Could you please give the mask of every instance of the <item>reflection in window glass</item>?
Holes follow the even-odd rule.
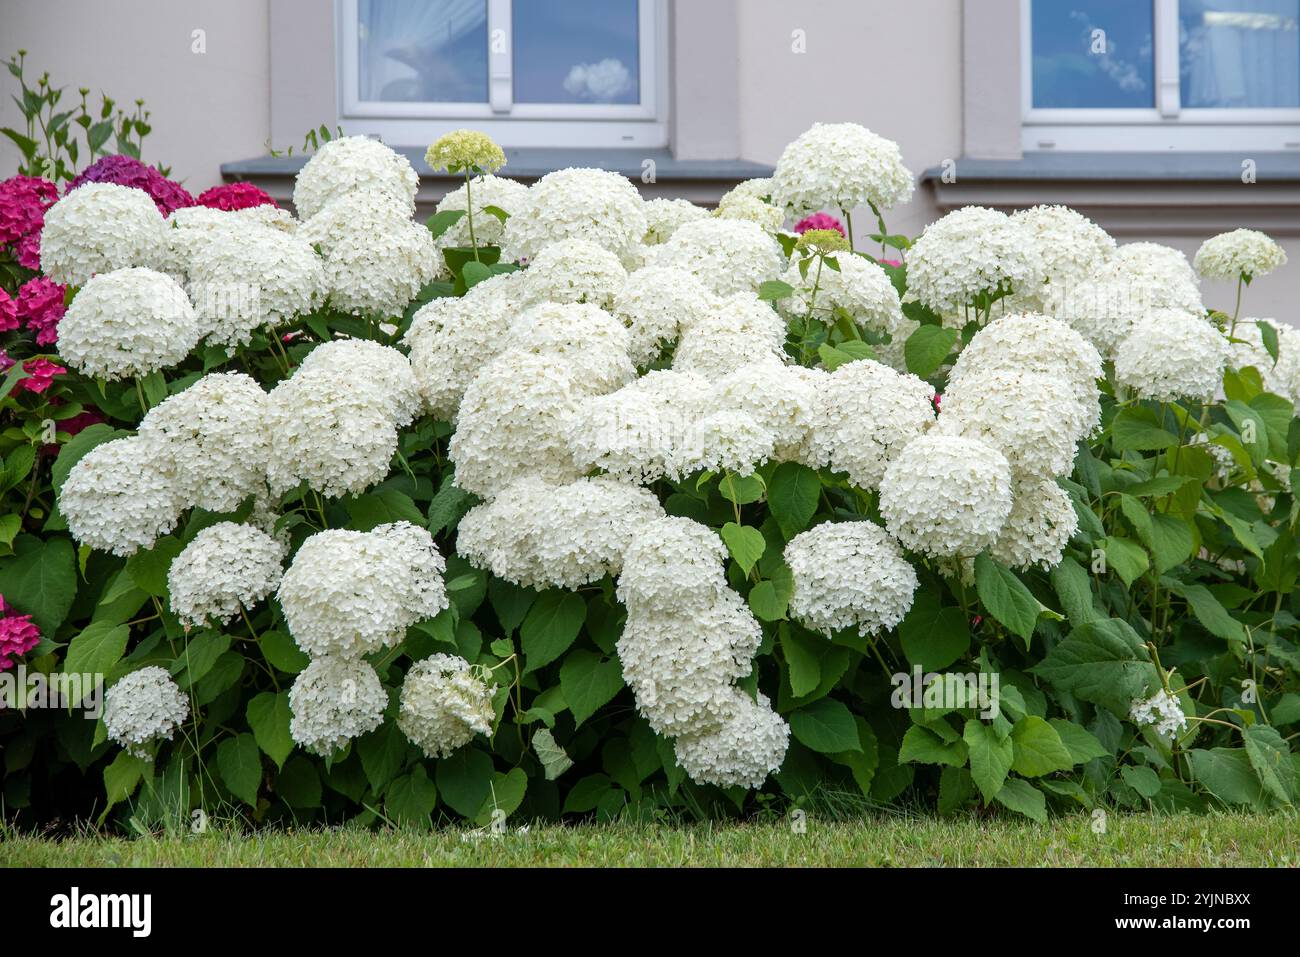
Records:
[[[487,102],[487,0],[360,0],[358,29],[359,97],[364,101],[433,102]]]
[[[1183,108],[1279,108],[1300,106],[1300,0],[1183,0],[1179,3],[1181,98]]]
[[[1154,4],[1140,0],[1033,0],[1031,34],[1033,107],[1038,108],[1150,108],[1154,106]]]
[[[513,77],[514,101],[522,103],[559,103],[636,104],[640,103],[638,16],[638,0],[517,0],[513,5]]]

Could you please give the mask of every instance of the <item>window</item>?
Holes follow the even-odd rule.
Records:
[[[667,0],[339,0],[339,32],[341,121],[347,131],[378,134],[391,143],[422,144],[453,128],[469,125],[485,130],[505,146],[620,146],[661,147],[667,144],[666,102]]]
[[[1300,150],[1300,0],[1022,0],[1024,150]]]

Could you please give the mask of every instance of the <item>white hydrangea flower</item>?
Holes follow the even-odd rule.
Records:
[[[305,221],[316,215],[329,201],[356,190],[377,190],[387,193],[406,208],[408,217],[415,212],[415,196],[418,189],[418,176],[407,159],[379,141],[362,136],[346,136],[330,140],[313,154],[297,175],[293,195],[293,204],[299,216]]]
[[[693,372],[712,380],[721,378],[748,364],[768,360],[785,361],[784,345],[787,334],[786,322],[769,304],[748,292],[731,295],[716,301],[708,312],[697,317],[693,324],[683,329],[673,360],[673,369],[680,371]]]
[[[756,198],[748,197],[740,197],[731,200],[724,204],[720,203],[713,215],[720,219],[744,221],[755,223],[768,232],[775,232],[781,228],[787,216],[784,210]]]
[[[159,260],[158,270],[166,272],[181,282],[188,281],[191,260],[209,240],[213,232],[220,231],[232,232],[237,235],[244,233],[251,227],[268,227],[291,233],[297,229],[297,220],[286,210],[267,204],[235,210],[224,210],[201,206],[183,207],[173,211],[166,221],[165,246]]]
[[[185,626],[199,627],[211,622],[228,623],[240,613],[240,609],[250,609],[277,589],[282,573],[283,545],[257,526],[232,522],[221,522],[201,530],[171,563],[167,577],[170,608]]]
[[[503,350],[522,295],[523,271],[494,276],[473,286],[464,297],[437,297],[415,313],[403,342],[409,349],[411,366],[428,411],[436,418],[454,422],[464,391],[483,366]]]
[[[1213,464],[1215,477],[1224,482],[1229,480],[1237,466],[1236,460],[1231,451],[1222,445],[1215,442],[1213,437],[1203,432],[1197,432],[1187,443],[1188,447],[1194,446],[1202,449],[1211,456]]]
[[[411,624],[435,616],[449,605],[442,580],[446,564],[427,531],[405,522],[379,526],[368,532],[332,529],[314,534],[304,541],[283,576],[277,594],[290,632],[298,646],[309,655],[356,657],[399,645]]]
[[[377,394],[376,383],[351,376],[336,378],[325,373],[311,374],[300,367],[290,379],[280,382],[268,395],[266,421],[272,439],[266,477],[272,494],[280,495],[303,482],[320,494],[331,497],[361,493],[387,476],[398,443],[397,426],[389,409],[390,401]]]
[[[150,549],[158,537],[172,531],[179,519],[182,508],[168,461],[156,444],[138,436],[106,442],[94,448],[73,466],[59,494],[59,509],[73,538],[82,544],[123,557],[131,556],[140,548]]]
[[[249,223],[243,230],[227,229],[211,231],[206,242],[196,248],[190,260],[187,287],[210,343],[230,348],[248,343],[254,330],[267,326],[279,326],[322,305],[326,291],[323,264],[310,245],[295,234]]]
[[[474,208],[474,238],[480,247],[500,244],[506,225],[494,214],[487,212],[487,207],[496,207],[511,216],[527,202],[528,187],[517,181],[489,174],[476,177],[471,181],[470,194]],[[469,219],[464,215],[436,239],[438,248],[470,247]],[[467,209],[466,188],[463,184],[445,195],[436,206],[435,214],[456,210],[463,211]]]
[[[363,659],[335,656],[315,657],[296,678],[290,690],[290,735],[298,745],[323,756],[329,756],[352,740],[381,726],[389,699],[374,668]]]
[[[609,394],[587,398],[576,407],[574,414],[565,424],[565,438],[574,462],[581,471],[600,469],[611,476],[640,484],[648,484],[666,476],[673,450],[685,432],[678,417],[673,415],[661,400],[632,384]]]
[[[914,189],[913,175],[904,165],[899,147],[896,143],[853,123],[817,124],[785,146],[771,181],[773,203],[786,207],[796,214],[826,209],[852,210],[856,207],[871,204],[882,210],[910,200]]]
[[[817,458],[810,448],[816,418],[819,414],[818,395],[829,376],[824,371],[786,365],[773,357],[742,366],[716,382],[713,404],[716,409],[735,409],[748,415],[773,436],[773,456],[775,460],[811,463]]]
[[[769,700],[759,692],[756,702],[740,689],[733,689],[725,720],[718,728],[677,738],[674,744],[677,762],[694,782],[727,787],[759,788],[783,763],[789,740],[789,724],[771,708]]]
[[[1006,523],[990,549],[990,556],[999,563],[1012,568],[1027,570],[1035,566],[1050,570],[1060,563],[1065,546],[1078,529],[1078,516],[1067,493],[1052,480],[1037,479],[1016,483],[1013,487],[1013,505]]]
[[[136,757],[152,760],[147,745],[154,741],[171,739],[190,713],[189,701],[165,669],[158,666],[148,666],[124,675],[105,694],[103,720],[107,737]]]
[[[721,197],[718,203],[719,207],[744,199],[755,199],[768,202],[773,198],[773,180],[770,176],[762,178],[752,178],[740,182]]]
[[[1244,318],[1239,320],[1230,335],[1228,365],[1236,371],[1249,366],[1258,370],[1265,389],[1294,402],[1300,399],[1300,329],[1274,319]],[[1260,326],[1270,326],[1277,336],[1277,355],[1276,362],[1264,344]]]
[[[295,375],[310,378],[321,384],[339,380],[348,380],[370,388],[379,404],[398,426],[408,426],[419,413],[422,405],[418,387],[409,360],[397,349],[370,340],[344,339],[320,344],[305,357]]]
[[[756,293],[763,282],[779,277],[785,266],[785,258],[778,242],[760,226],[751,222],[710,217],[684,224],[663,244],[650,247],[649,265],[679,268],[691,273],[716,295],[729,296],[738,293]]]
[[[322,253],[324,281],[331,304],[338,310],[356,315],[399,317],[423,287],[441,275],[444,265],[428,228],[412,221],[404,209],[395,207],[388,194],[356,190],[331,200],[298,232],[301,239],[318,247]]]
[[[913,440],[891,463],[880,486],[880,510],[887,528],[907,549],[939,558],[957,556],[972,557],[992,544],[1008,518],[1012,505],[1010,469],[1004,456],[995,449],[974,439],[930,433]]]
[[[782,279],[794,289],[793,295],[779,303],[782,309],[789,317],[802,317],[810,314],[830,326],[838,319],[837,309],[846,312],[859,327],[881,333],[895,333],[904,320],[899,295],[883,268],[866,257],[845,252],[833,256],[839,270],[811,265],[806,276],[802,275],[798,261],[792,262]]]
[[[736,409],[724,408],[708,412],[689,424],[667,463],[669,477],[679,481],[699,471],[730,472],[743,477],[750,475],[760,466],[774,456],[776,435],[750,413]]]
[[[1028,228],[1044,261],[1046,288],[1037,290],[1028,287],[1019,291],[1014,300],[1029,310],[1043,309],[1062,292],[1083,281],[1107,263],[1115,253],[1117,245],[1114,239],[1094,222],[1071,208],[1060,205],[1039,205],[1012,213],[1012,220]]]
[[[166,236],[164,219],[149,195],[141,190],[116,184],[91,182],[84,184],[68,193],[45,212],[40,239],[41,271],[52,281],[72,286],[84,286],[94,275],[132,267],[154,267],[160,265],[164,256]]]
[[[514,480],[530,475],[559,485],[582,477],[565,438],[567,422],[576,413],[587,390],[572,377],[569,365],[560,357],[512,350],[484,365],[465,391],[459,410],[457,429],[450,441],[449,454],[455,465],[455,483],[461,488],[489,499]]]
[[[181,363],[196,346],[204,331],[192,305],[181,286],[168,275],[146,268],[124,268],[91,277],[74,298],[60,322],[58,332],[58,352],[75,369],[90,378],[113,380],[131,377],[140,377]]]
[[[1235,280],[1241,277],[1252,279],[1270,273],[1287,261],[1286,253],[1276,241],[1260,231],[1248,229],[1237,229],[1213,237],[1205,241],[1195,255],[1194,269],[1200,276],[1210,279]]]
[[[1087,426],[1089,434],[1095,429],[1100,415],[1098,380],[1103,374],[1101,355],[1086,339],[1063,321],[1032,312],[1011,314],[996,318],[976,333],[960,353],[948,376],[948,389],[959,387],[969,377],[977,377],[1001,369],[1017,369],[1029,372],[1063,377],[1071,384],[1082,407],[1091,411]]]
[[[1098,418],[1096,398],[1089,403],[1080,401],[1076,387],[1063,375],[1028,371],[1013,367],[1000,367],[964,375],[958,385],[950,385],[942,397],[942,408],[937,427],[940,433],[978,440],[1002,452],[1016,476],[1055,477],[1070,473],[1079,441],[1087,435]]]
[[[169,397],[148,412],[139,425],[139,435],[163,448],[173,468],[176,492],[185,507],[198,507],[214,512],[232,512],[249,496],[264,494],[272,437],[267,424],[268,397],[257,382],[243,373],[209,373],[184,390]]]
[[[628,326],[630,337],[629,355],[637,367],[645,366],[660,356],[665,346],[676,341],[682,332],[716,309],[714,297],[692,272],[672,267],[649,266],[631,273],[615,297],[612,306],[612,312]]]
[[[546,174],[530,187],[526,199],[507,221],[502,240],[502,259],[508,261],[534,259],[547,244],[563,239],[584,239],[612,253],[626,264],[630,263],[646,232],[648,224],[639,192],[625,176],[604,170],[584,168],[568,168]]]
[[[785,547],[784,558],[792,573],[793,591],[789,605],[790,615],[810,629],[831,636],[833,631],[856,626],[860,636],[874,635],[898,626],[911,607],[919,579],[896,542],[885,530],[867,520],[837,523],[824,523],[796,535]]]
[[[436,654],[413,665],[406,675],[401,691],[397,724],[402,733],[429,758],[444,758],[471,741],[476,734],[490,734],[495,713],[492,702],[493,690],[475,674],[468,662],[460,657],[444,654]]]
[[[472,508],[458,526],[458,553],[476,566],[490,569],[494,575],[529,588],[574,588],[620,573],[624,552],[643,525],[665,515],[655,496],[646,489],[605,477],[594,477],[554,486],[528,478],[508,486],[495,500]]]
[[[928,226],[912,247],[908,259],[908,286],[925,306],[942,314],[959,313],[979,297],[992,295],[1000,291],[1013,293],[1038,290],[1042,286],[1046,267],[1037,242],[1029,226],[998,211],[983,207],[966,207],[948,214]]]
[[[1174,308],[1200,315],[1205,311],[1196,274],[1184,254],[1173,248],[1155,243],[1139,242],[1120,245],[1111,260],[1094,273],[1092,279],[1118,285],[1127,300],[1142,304],[1138,309]],[[1046,310],[1055,315],[1061,315],[1053,302]]]
[[[606,392],[620,387],[634,379],[636,372],[628,355],[630,336],[625,326],[616,318],[593,305],[578,303],[543,303],[530,308],[515,319],[506,338],[510,351],[524,352],[563,361],[571,377],[588,391]]]
[[[1140,727],[1153,726],[1157,735],[1174,740],[1179,732],[1187,728],[1187,717],[1178,698],[1168,691],[1163,689],[1149,698],[1132,701],[1129,718]]]
[[[1229,344],[1213,325],[1204,319],[1175,310],[1156,310],[1134,326],[1128,337],[1121,343],[1115,361],[1115,380],[1139,397],[1161,401],[1176,401],[1180,399],[1208,400],[1219,387],[1228,358]]]
[[[834,471],[846,473],[853,484],[864,489],[878,488],[890,463],[911,441],[924,433],[934,423],[933,388],[916,376],[897,372],[880,363],[869,360],[858,360],[842,365],[819,381],[817,386],[809,440],[810,464],[827,465]]]
[[[657,733],[672,736],[716,728],[724,721],[732,694],[732,682],[749,674],[762,637],[761,628],[743,600],[734,592],[726,589],[711,605],[689,609],[661,608],[631,611],[616,646],[624,679],[633,692],[638,709]]]
[[[728,587],[725,575],[726,548],[718,534],[706,525],[681,517],[665,517],[640,524],[624,554],[616,595],[633,615],[651,615],[658,610],[687,612],[696,609],[707,609],[721,600]]]
[[[674,199],[659,198],[646,201],[642,207],[648,224],[643,240],[645,245],[656,245],[666,242],[678,228],[688,222],[706,218],[710,215],[708,210],[683,199]]]
[[[525,272],[524,292],[529,299],[539,302],[568,303],[587,303],[607,309],[627,280],[627,273],[617,256],[584,239],[567,239],[550,243],[536,255]]]
[[[1069,288],[1054,303],[1052,309],[1054,315],[1065,322],[1094,347],[1102,358],[1113,359],[1116,351],[1135,323],[1145,316],[1152,306],[1144,288],[1126,281],[1118,276],[1096,275]]]

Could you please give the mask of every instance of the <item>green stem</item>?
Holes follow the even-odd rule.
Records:
[[[479,253],[476,241],[473,219],[472,201],[471,192],[471,176],[470,169],[467,167],[465,171],[466,185],[466,213],[471,244],[476,262],[480,261]]]

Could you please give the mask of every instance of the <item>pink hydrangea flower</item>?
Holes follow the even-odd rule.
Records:
[[[0,245],[12,244],[34,231],[38,233],[42,227],[44,212],[59,198],[56,184],[43,179],[25,176],[15,176],[0,182]]]
[[[30,615],[21,615],[13,614],[14,609],[0,596],[0,632],[0,671],[9,670],[15,666],[14,658],[25,654],[37,646],[42,638],[39,629],[32,621]]]
[[[845,228],[838,219],[824,212],[819,212],[810,215],[799,221],[794,227],[794,231],[800,235],[810,230],[836,230],[843,236],[847,236]]]
[[[890,266],[894,268],[900,268],[903,264],[901,261],[893,259],[879,259],[877,260],[880,264]]]
[[[0,332],[16,330],[20,326],[16,305],[14,301],[5,290],[0,289]]]
[[[0,374],[6,373],[12,366],[16,364],[15,360],[10,357],[5,349],[0,349]]]
[[[28,374],[28,378],[22,379],[16,384],[15,391],[27,391],[38,394],[46,391],[52,384],[55,377],[66,373],[67,369],[43,358],[35,358],[24,361],[23,368]]]
[[[932,399],[932,404],[936,414],[941,413],[941,405],[942,393],[936,393]]]
[[[56,344],[58,337],[58,325],[65,313],[65,287],[44,277],[36,277],[19,288],[16,309],[18,317],[23,320],[27,328],[35,333],[35,341],[40,346]]]
[[[149,194],[162,214],[166,216],[177,209],[196,205],[196,200],[181,185],[166,178],[157,170],[130,156],[115,155],[102,157],[76,177],[68,186],[65,194],[88,182],[106,182],[140,189]]]
[[[199,195],[197,201],[199,205],[227,211],[231,211],[265,205],[271,205],[278,208],[278,203],[266,192],[253,184],[245,182],[236,182],[210,188]]]

